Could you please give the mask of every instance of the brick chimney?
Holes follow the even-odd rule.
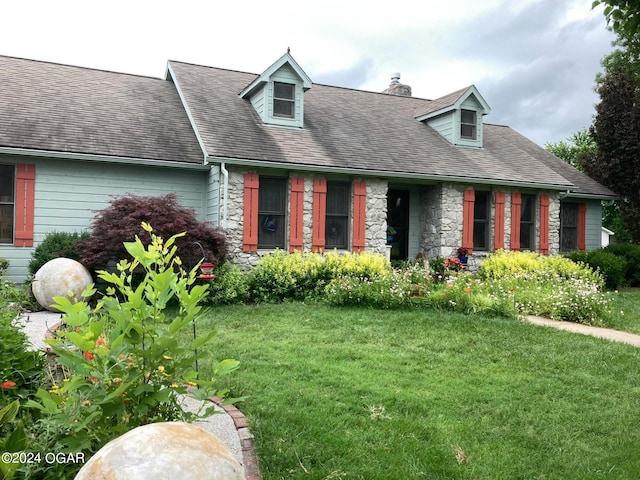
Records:
[[[400,73],[394,72],[391,77],[391,82],[388,88],[383,91],[382,93],[393,95],[402,96],[411,96],[412,92],[411,87],[400,83]]]

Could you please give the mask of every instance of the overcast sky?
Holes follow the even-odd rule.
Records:
[[[601,58],[612,50],[613,35],[607,31],[602,9],[591,11],[591,0],[401,0],[386,2],[335,0],[312,1],[128,0],[13,0],[0,2],[0,55],[19,57],[164,78],[167,59],[256,73],[260,73],[290,48],[293,56],[314,82],[381,92],[388,85],[391,72],[401,72],[401,82],[411,85],[414,96],[433,99],[474,83],[493,110],[484,121],[510,126],[539,144],[567,139],[576,130],[590,125],[598,97],[593,90]]]

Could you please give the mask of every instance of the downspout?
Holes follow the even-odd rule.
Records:
[[[221,221],[222,228],[226,230],[227,226],[227,219],[228,197],[228,182],[229,174],[225,166],[225,162],[221,162],[220,166],[220,170],[222,174],[223,178],[223,193],[222,216],[222,223]]]
[[[561,200],[567,197],[568,197],[571,192],[570,190],[565,191],[567,192],[562,193],[559,195],[559,199]]]

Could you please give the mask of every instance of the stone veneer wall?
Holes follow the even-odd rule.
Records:
[[[420,196],[421,207],[420,218],[420,251],[429,258],[455,256],[457,248],[462,245],[463,201],[464,186],[451,184],[437,184],[423,187]]]
[[[246,268],[254,266],[258,263],[260,256],[270,252],[272,250],[261,250],[257,252],[244,252],[242,246],[243,239],[244,205],[244,174],[248,171],[228,168],[229,174],[228,192],[229,198],[226,234],[228,243],[228,256],[234,263]],[[365,251],[373,251],[384,254],[386,247],[387,205],[386,201],[387,185],[387,180],[366,178],[367,192],[365,244]],[[303,176],[305,184],[303,202],[304,207],[303,216],[303,251],[311,251],[312,237],[313,179],[319,177],[312,175],[301,175],[293,172],[290,176]],[[287,211],[290,211],[289,185],[287,185]],[[353,218],[353,210],[351,210],[351,218]],[[221,196],[221,205],[224,200]]]
[[[462,245],[463,203],[465,185],[449,184],[443,184],[424,186],[420,194],[421,211],[420,216],[420,250],[428,258],[456,256],[458,247]],[[549,197],[549,238],[550,254],[559,254],[560,216],[560,201],[558,192],[545,192]],[[517,190],[501,188],[506,194],[504,236],[504,250],[510,250],[511,230],[511,193]],[[474,252],[469,259],[469,271],[477,270],[481,262],[490,252]],[[540,217],[539,200],[536,204],[536,218],[535,251],[539,251]],[[490,244],[494,242],[495,189],[492,194],[490,233]]]

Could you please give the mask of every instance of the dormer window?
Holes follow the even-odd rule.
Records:
[[[476,140],[477,136],[476,130],[477,126],[476,111],[461,109],[461,123],[460,138],[465,139]]]
[[[311,80],[295,61],[288,52],[287,52],[239,93],[240,97],[249,100],[265,125],[299,128],[304,128],[304,93],[311,88],[312,84]]]
[[[273,112],[274,116],[286,118],[294,118],[295,114],[295,85],[293,84],[278,82],[274,82]]]

